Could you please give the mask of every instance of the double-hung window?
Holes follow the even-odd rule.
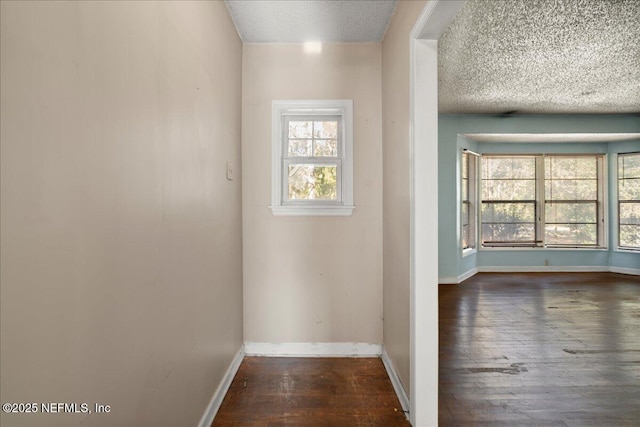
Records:
[[[544,239],[546,246],[567,247],[603,247],[604,217],[603,189],[602,180],[603,156],[586,155],[578,156],[569,155],[567,156],[545,156],[544,161],[545,187],[545,207],[544,216],[545,222]]]
[[[617,196],[618,202],[618,249],[640,251],[640,153],[618,154],[618,179],[617,188],[618,192]]]
[[[352,126],[352,101],[273,101],[273,111],[272,212],[277,215],[350,215],[353,209],[352,172],[353,135]]]
[[[477,187],[476,183],[477,177],[477,163],[478,155],[469,151],[465,150],[462,152],[461,175],[461,245],[463,251],[470,251],[476,248],[476,233],[477,211]]]
[[[535,246],[540,242],[537,223],[539,208],[536,198],[538,190],[537,179],[538,161],[535,156],[482,156],[482,163],[481,188],[482,205],[481,214],[482,220],[481,229],[483,246]]]
[[[604,204],[604,155],[486,155],[482,157],[481,176],[481,231],[483,247],[548,247],[605,248]]]

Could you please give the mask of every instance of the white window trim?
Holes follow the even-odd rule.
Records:
[[[612,204],[612,215],[615,223],[613,232],[614,238],[613,251],[621,253],[631,253],[636,254],[640,253],[640,249],[629,248],[620,246],[620,227],[619,204],[619,157],[628,154],[634,154],[637,152],[632,152],[628,153],[616,153],[614,156],[614,176],[613,178],[615,182],[615,200]]]
[[[460,222],[460,236],[459,243],[462,253],[463,258],[477,252],[479,239],[478,227],[479,211],[478,207],[479,193],[479,188],[478,184],[480,175],[479,174],[480,155],[466,148],[461,150],[460,161],[460,165],[462,169],[462,158],[466,153],[470,162],[473,158],[474,165],[473,170],[468,170],[468,178],[469,182],[468,195],[470,204],[473,208],[472,214],[469,218],[469,227],[471,227],[473,234],[473,246],[462,248],[463,234],[463,225],[464,221],[462,217],[462,209],[463,201],[461,196],[459,202]],[[461,168],[460,173],[460,185],[462,186],[464,172]],[[462,194],[462,187],[460,191]]]
[[[272,105],[272,198],[270,207],[274,215],[311,216],[350,216],[355,208],[353,202],[353,100],[273,100]],[[342,196],[340,201],[330,201],[322,202],[315,200],[309,203],[301,202],[285,204],[283,198],[284,181],[283,176],[283,116],[288,115],[341,115],[343,123],[342,130],[341,158],[342,158],[340,187],[337,192]]]

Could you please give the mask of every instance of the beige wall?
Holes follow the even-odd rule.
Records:
[[[223,2],[44,2],[2,2],[1,8],[1,394],[3,402],[96,402],[111,405],[111,414],[0,415],[2,426],[195,426],[242,342],[241,189],[240,170],[241,44]],[[231,160],[236,173],[234,182],[225,180],[225,161]]]
[[[245,44],[243,60],[243,144],[244,337],[247,342],[349,342],[382,343],[382,225],[381,66],[381,44],[327,44],[320,55],[306,55],[301,45]],[[350,217],[276,217],[270,212],[271,192],[271,101],[292,99],[352,99],[354,104],[354,200],[357,207]]]
[[[409,210],[410,206],[410,92],[409,84],[410,76],[409,46],[410,34],[417,19],[424,7],[426,1],[399,1],[382,44],[383,153],[384,195],[383,203],[384,305],[384,345],[408,394],[410,379],[410,248]]]

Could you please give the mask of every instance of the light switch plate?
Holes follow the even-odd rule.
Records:
[[[227,180],[233,181],[233,170],[231,162],[227,161],[226,166],[226,174]]]

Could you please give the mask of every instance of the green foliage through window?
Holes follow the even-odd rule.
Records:
[[[340,170],[343,159],[339,156],[340,142],[341,117],[337,116],[311,115],[313,116],[285,116],[285,122],[284,149],[287,154],[284,160],[287,173],[286,196],[288,201],[337,201],[339,197]]]
[[[301,165],[289,165],[288,195],[289,199],[294,200],[298,199],[309,200],[319,199],[322,200],[337,200],[337,170],[336,166],[311,165],[303,164]]]

